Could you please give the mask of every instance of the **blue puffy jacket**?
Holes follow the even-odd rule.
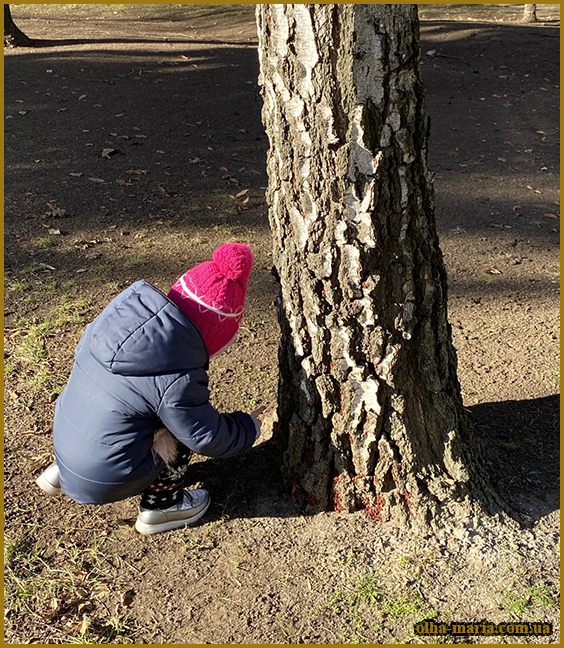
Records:
[[[117,296],[86,329],[75,351],[75,361],[69,381],[57,401],[54,423],[54,444],[63,492],[79,503],[106,503],[124,499],[140,492],[155,479],[164,463],[152,456],[151,447],[155,430],[164,425],[183,444],[193,451],[206,456],[226,458],[248,451],[256,439],[255,420],[246,413],[219,414],[209,402],[207,369],[209,364],[208,354],[198,330],[164,294],[144,281],[138,281]]]

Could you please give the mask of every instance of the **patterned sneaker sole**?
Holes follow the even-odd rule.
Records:
[[[138,519],[135,524],[135,529],[140,533],[144,535],[150,535],[185,527],[185,525],[190,525],[202,518],[209,508],[211,504],[211,497],[205,508],[195,515],[187,519],[172,520],[158,524],[150,524],[144,523]]]
[[[41,474],[36,480],[36,484],[45,492],[50,495],[57,495],[61,493],[61,488],[54,485],[50,482]]]

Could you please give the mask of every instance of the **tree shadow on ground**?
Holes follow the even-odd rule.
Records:
[[[522,525],[529,526],[559,508],[559,395],[529,400],[485,403],[468,408],[476,433],[483,445],[487,471],[497,492],[512,509],[509,514]],[[270,439],[257,446],[246,455],[226,460],[204,460],[193,463],[189,476],[191,483],[202,482],[212,493],[213,503],[209,519],[269,517],[296,517],[302,515],[298,506],[284,489],[280,472],[280,443],[275,439]]]
[[[476,405],[468,409],[476,431],[482,443],[486,460],[486,467],[495,490],[523,517],[517,521],[528,523],[535,522],[559,508],[559,394],[528,400],[495,402]]]
[[[61,47],[81,45],[104,44],[147,44],[151,43],[191,45],[228,45],[249,46],[256,47],[258,41],[244,41],[213,39],[185,39],[171,38],[164,36],[160,38],[85,38],[59,39],[31,39],[32,48],[36,49],[40,48]]]

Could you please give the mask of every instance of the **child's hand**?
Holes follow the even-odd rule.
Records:
[[[255,442],[261,435],[261,430],[262,422],[259,417],[266,410],[266,406],[262,405],[253,411],[251,414],[255,422],[256,432],[256,437]]]
[[[267,409],[266,405],[262,405],[254,410],[250,415],[258,419],[266,410]]]

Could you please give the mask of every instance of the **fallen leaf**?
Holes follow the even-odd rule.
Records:
[[[57,206],[52,203],[47,202],[47,206],[49,207],[50,212],[49,216],[60,217],[64,217],[66,214],[66,210],[58,208]]]
[[[120,149],[108,148],[106,148],[102,150],[101,157],[109,159],[112,157],[119,155],[124,155],[127,153],[126,152]]]
[[[527,189],[528,189],[535,192],[535,193],[539,193],[540,195],[541,191],[537,189],[534,189],[532,186],[528,185],[527,184]]]
[[[73,177],[80,177],[84,174],[82,173],[70,173],[70,176]]]
[[[76,270],[76,273],[83,273],[87,271],[87,269],[83,268]]]
[[[116,182],[117,184],[121,186],[128,187],[132,186],[132,183],[121,179],[117,179]]]
[[[63,235],[63,233],[60,229],[51,227],[48,229],[48,233],[54,235]]]
[[[124,606],[130,605],[132,601],[133,595],[134,593],[132,589],[127,590],[119,593],[119,603]]]
[[[118,113],[120,114],[116,114],[115,117],[117,117],[117,118],[125,116],[125,113]]]
[[[133,175],[139,176],[145,174],[147,174],[147,170],[139,169],[132,169],[127,171],[128,174]]]
[[[22,115],[22,116],[27,114],[28,111],[22,110],[23,111],[18,111],[18,114]]]
[[[195,164],[201,162],[201,159],[198,157],[188,160],[190,164]]]
[[[157,150],[156,153],[159,154],[165,154],[165,151],[161,150]]]
[[[86,616],[80,622],[71,627],[65,631],[66,635],[78,631],[83,637],[87,631],[90,626],[90,621]]]
[[[84,99],[88,96],[87,94],[83,94],[79,96],[79,101]]]
[[[159,186],[160,193],[165,197],[170,197],[170,195],[163,186]]]
[[[544,130],[537,130],[536,133],[544,135],[548,135],[547,134]]]
[[[244,189],[235,195],[236,198],[239,198],[247,193],[248,193],[249,189]]]
[[[504,225],[500,223],[492,223],[491,222],[490,227],[500,228],[504,228]]]
[[[552,213],[545,213],[544,216],[549,218],[553,218],[556,219],[560,217],[556,214]]]
[[[52,619],[60,612],[61,604],[60,600],[54,597],[50,602],[49,607],[50,608],[49,612],[42,616],[46,620]]]
[[[91,611],[93,609],[93,605],[91,601],[84,601],[79,604],[77,609],[80,614]]]
[[[88,180],[95,183],[105,183],[105,181],[103,179],[95,177],[89,177]]]
[[[503,274],[500,270],[493,266],[487,270],[486,269],[486,273],[494,275],[501,275]]]

